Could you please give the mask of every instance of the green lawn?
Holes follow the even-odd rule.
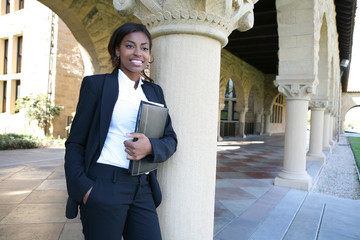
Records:
[[[356,163],[359,170],[360,170],[360,137],[348,137],[349,142],[350,144],[355,157]]]

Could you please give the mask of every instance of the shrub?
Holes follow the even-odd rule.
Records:
[[[44,130],[45,137],[48,135],[48,130],[51,124],[54,117],[55,116],[59,115],[60,111],[64,106],[57,106],[52,104],[47,95],[43,94],[39,94],[35,96],[28,96],[21,98],[17,99],[16,104],[16,110],[25,109],[27,118],[28,116],[31,121],[35,120],[40,128]]]
[[[0,150],[26,149],[33,148],[40,148],[45,147],[43,148],[52,147],[63,148],[64,146],[65,139],[48,137],[40,138],[36,138],[30,135],[24,134],[17,134],[12,133],[8,134],[0,134]]]
[[[30,135],[20,134],[16,134],[10,133],[12,134],[1,134],[0,137],[0,150],[15,149],[20,149],[37,148],[39,145],[38,140]]]

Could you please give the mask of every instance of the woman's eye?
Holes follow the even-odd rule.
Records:
[[[150,50],[146,47],[141,48],[145,51],[146,51]]]
[[[128,44],[130,45],[126,45],[126,48],[133,48],[135,46]]]

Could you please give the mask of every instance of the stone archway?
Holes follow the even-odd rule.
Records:
[[[360,115],[360,105],[355,105],[357,106],[354,106],[350,109],[346,113],[344,120],[344,131],[346,130],[349,132],[360,132],[360,120],[358,116]]]
[[[140,22],[134,16],[124,17],[119,16],[115,10],[113,5],[113,1],[109,0],[96,1],[86,0],[72,0],[68,1],[64,0],[38,0],[43,4],[49,8],[59,16],[63,20],[77,40],[87,52],[90,58],[95,73],[103,73],[111,71],[111,66],[109,66],[109,59],[107,51],[107,44],[113,30],[115,29],[123,23],[129,21]]]
[[[341,133],[344,133],[344,125],[345,117],[348,111],[355,107],[359,107],[360,105],[360,92],[349,92],[347,93],[343,93],[342,96],[341,116]]]

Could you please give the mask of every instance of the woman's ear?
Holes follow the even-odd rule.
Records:
[[[116,47],[115,49],[115,53],[118,58],[120,55],[120,47]]]

